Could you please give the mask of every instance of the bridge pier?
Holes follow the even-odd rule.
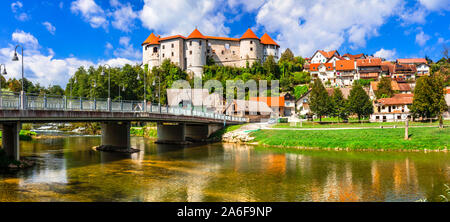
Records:
[[[196,124],[197,125],[191,124],[187,124],[186,127],[185,131],[185,136],[194,140],[199,141],[207,139],[210,135],[218,130],[222,129],[223,125],[221,124],[204,124],[200,125]]]
[[[106,122],[101,124],[102,132],[102,145],[109,146],[107,145],[119,148],[131,148],[130,137],[130,129],[131,123],[129,122]]]
[[[7,156],[12,158],[15,160],[19,161],[20,157],[20,150],[19,135],[21,128],[21,123],[19,122],[12,122],[10,123],[3,123],[2,140],[2,147],[6,153]]]
[[[169,143],[182,144],[186,142],[185,137],[186,128],[184,123],[176,123],[166,124],[159,122],[157,124],[157,134],[158,140],[155,142],[160,143]]]

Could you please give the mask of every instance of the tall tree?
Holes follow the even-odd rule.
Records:
[[[340,118],[344,120],[348,118],[349,114],[348,108],[347,101],[344,97],[341,90],[339,88],[335,88],[333,93],[332,100],[333,108],[332,112],[334,117],[338,117],[338,122]]]
[[[294,55],[292,51],[288,48],[281,54],[279,62],[293,62],[294,60]]]
[[[394,91],[392,88],[391,79],[391,78],[386,77],[382,77],[377,86],[378,89],[375,92],[376,97],[377,99],[384,98],[389,98],[393,96],[395,92]]]
[[[371,101],[368,95],[364,90],[361,85],[355,82],[350,92],[349,99],[348,97],[348,102],[349,106],[348,107],[350,112],[357,115],[358,117],[359,123],[361,119],[362,118],[367,117],[371,115],[373,112],[373,106]]]
[[[414,91],[413,103],[410,110],[412,114],[416,117],[421,117],[422,119],[429,118],[435,115],[435,111],[433,107],[434,99],[433,82],[432,77],[427,76],[423,76],[416,81],[416,85]]]
[[[324,116],[330,114],[331,107],[331,100],[327,92],[320,79],[316,78],[314,81],[311,92],[310,97],[310,108],[312,112],[318,116],[319,116],[321,123],[322,116]]]

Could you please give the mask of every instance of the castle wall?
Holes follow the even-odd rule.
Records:
[[[184,40],[180,38],[173,38],[175,39],[170,39],[162,41],[161,42],[161,50],[159,60],[160,58],[160,65],[165,59],[169,59],[178,66],[183,69],[184,69],[184,56],[183,52],[184,46]]]
[[[250,65],[254,62],[257,61],[257,62],[261,62],[262,58],[262,45],[259,40],[255,39],[244,39],[240,41],[240,51],[241,67],[245,67],[246,65],[247,60],[249,61]]]
[[[215,62],[215,64],[225,66],[234,66],[239,67],[240,65],[240,46],[239,41],[219,40],[209,39],[208,42],[207,55],[213,58]],[[230,46],[228,48],[228,50],[226,46]]]
[[[263,58],[264,62],[269,55],[273,55],[276,62],[279,58],[279,47],[278,47],[274,45],[264,45],[263,48]]]
[[[203,66],[206,65],[206,40],[202,39],[188,39],[186,40],[185,41],[185,47],[186,67],[187,71],[192,73],[197,77],[201,77],[203,72]]]

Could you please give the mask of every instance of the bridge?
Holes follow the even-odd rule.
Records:
[[[212,133],[220,129],[227,124],[241,124],[247,122],[247,118],[226,115],[192,108],[174,107],[163,106],[142,101],[121,100],[115,101],[108,99],[84,98],[68,98],[64,96],[43,95],[23,93],[0,93],[0,124],[3,128],[2,139],[2,147],[10,157],[19,160],[20,154],[19,134],[22,123],[59,122],[101,122],[102,134],[102,145],[108,145],[116,147],[130,147],[130,126],[132,121],[147,122],[157,122],[157,142],[164,143],[184,143],[188,137],[194,140],[200,140],[208,138]]]

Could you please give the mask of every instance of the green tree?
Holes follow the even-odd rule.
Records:
[[[369,97],[360,84],[359,84],[355,82],[350,92],[350,94],[348,100],[348,107],[350,112],[357,115],[358,117],[359,123],[361,119],[361,118],[368,117],[373,113],[373,106],[371,101]]]
[[[294,95],[295,99],[299,99],[302,96],[307,92],[308,92],[308,87],[307,85],[303,85],[299,86],[301,85],[294,87]]]
[[[322,116],[326,116],[326,115],[330,114],[331,108],[331,99],[328,94],[320,79],[316,78],[314,81],[310,95],[310,107],[311,111],[319,117],[321,123]]]
[[[279,61],[280,62],[293,62],[294,60],[294,55],[290,49],[288,47],[281,55]]]
[[[339,88],[335,88],[333,92],[332,100],[333,108],[332,113],[334,117],[338,117],[338,122],[339,120],[340,119],[344,119],[342,120],[348,119],[349,113],[348,109],[348,105],[347,101],[344,97],[341,90]]]
[[[387,77],[382,77],[379,82],[377,86],[378,89],[375,92],[376,97],[377,99],[384,98],[391,98],[394,94],[395,93],[393,89],[392,90],[391,78]]]

